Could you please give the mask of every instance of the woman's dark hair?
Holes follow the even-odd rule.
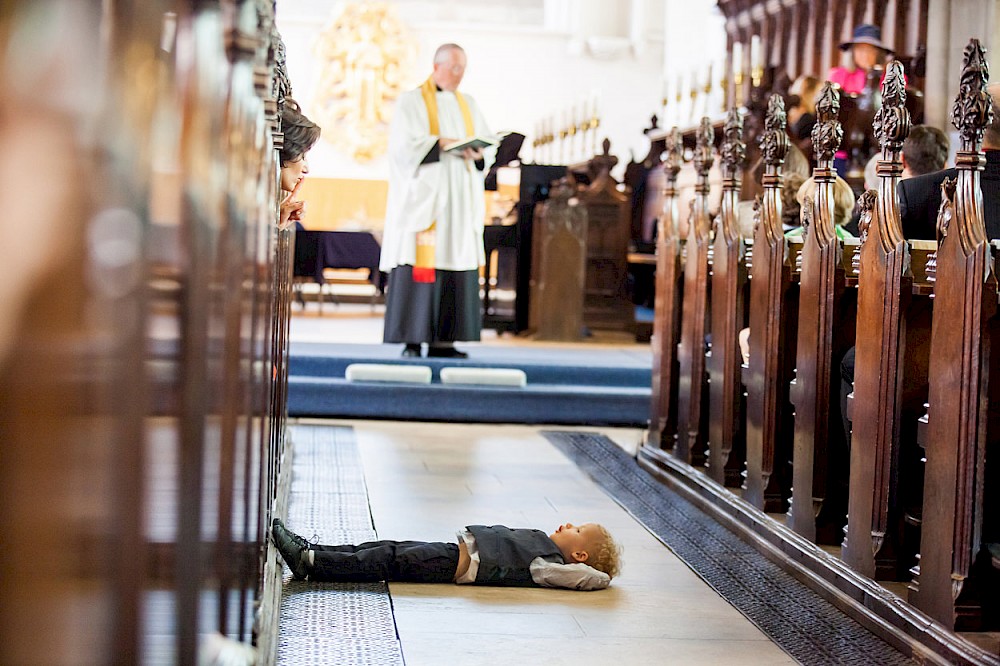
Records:
[[[910,171],[914,175],[922,175],[943,169],[947,160],[949,149],[949,140],[947,135],[941,130],[935,127],[924,125],[915,125],[910,131],[902,146],[902,151]]]
[[[320,127],[308,119],[301,111],[299,104],[292,97],[285,97],[281,115],[281,129],[284,135],[283,146],[280,152],[281,167],[296,161],[309,151],[319,138],[321,131]]]

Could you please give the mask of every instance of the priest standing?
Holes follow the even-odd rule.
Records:
[[[405,343],[403,356],[421,356],[421,343],[428,344],[428,357],[466,358],[467,354],[454,348],[454,341],[479,341],[481,328],[479,267],[485,263],[483,236],[485,210],[484,189],[484,156],[481,149],[443,150],[445,146],[466,138],[490,135],[487,124],[474,99],[457,91],[466,70],[466,53],[457,44],[445,44],[436,49],[432,74],[420,87],[400,95],[392,123],[389,145],[390,177],[380,268],[389,274],[384,331],[385,343]]]

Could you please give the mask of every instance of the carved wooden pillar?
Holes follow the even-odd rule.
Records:
[[[836,35],[835,12],[837,7],[840,3],[823,1],[819,4],[817,20],[822,28],[821,32],[817,32],[817,46],[819,50],[817,56],[817,66],[814,71],[821,73],[820,76],[824,77],[831,67],[834,60],[839,53]]]
[[[789,10],[784,7],[780,7],[774,16],[775,26],[772,41],[768,48],[769,56],[768,60],[769,64],[785,63],[786,74],[793,80],[798,76],[798,65],[787,55],[792,51],[791,42],[795,37],[790,27]]]
[[[981,611],[973,563],[980,549],[987,414],[988,358],[986,323],[997,311],[997,285],[984,225],[979,172],[985,167],[985,156],[980,149],[984,128],[992,119],[991,99],[986,89],[988,74],[985,51],[975,39],[965,49],[960,91],[952,110],[952,120],[961,137],[961,150],[956,154],[957,181],[946,180],[942,187],[942,205],[938,223],[938,244],[930,374],[928,421],[920,566],[911,597],[916,605],[950,629],[958,624],[974,625]]]
[[[806,27],[804,18],[808,12],[801,2],[796,2],[790,10],[790,20],[789,31],[790,35],[788,55],[788,61],[795,63],[796,76],[808,71],[804,67],[804,47],[805,31]]]
[[[708,173],[713,163],[714,131],[709,118],[705,117],[701,121],[693,160],[697,176],[687,239],[680,344],[678,348],[679,366],[678,405],[678,426],[674,451],[675,456],[688,463],[703,453],[704,438],[703,419],[705,415],[705,334],[707,330],[708,300],[708,257],[710,229]]]
[[[821,39],[821,34],[818,23],[818,15],[817,6],[820,0],[803,0],[802,9],[804,14],[803,27],[804,31],[802,67],[802,72],[815,72],[818,64],[819,46]]]
[[[883,105],[876,117],[876,130],[883,150],[878,169],[880,179],[877,199],[874,191],[866,192],[862,199],[860,272],[859,277],[858,329],[865,332],[856,349],[854,389],[850,410],[852,421],[849,514],[847,537],[843,545],[843,559],[862,574],[875,577],[875,559],[888,530],[890,500],[898,451],[905,340],[905,321],[903,314],[910,298],[912,278],[908,246],[903,237],[896,189],[902,172],[901,147],[909,131],[910,119],[905,106],[905,84],[902,65],[897,61],[891,61],[882,85]]]
[[[711,325],[712,347],[707,362],[709,377],[709,475],[719,483],[725,483],[730,454],[741,431],[741,389],[740,372],[742,363],[738,349],[737,334],[744,324],[743,288],[746,278],[742,241],[736,219],[736,208],[741,182],[741,170],[746,156],[746,147],[742,140],[743,120],[736,107],[730,109],[725,126],[721,155],[723,177],[721,211],[715,230],[713,246],[713,268],[711,280]],[[742,455],[732,467],[736,476],[740,473],[743,464]]]
[[[658,222],[655,310],[652,348],[653,368],[650,424],[646,444],[661,449],[666,441],[672,446],[676,423],[677,343],[679,336],[681,301],[681,275],[680,254],[681,240],[678,234],[678,198],[677,179],[682,159],[682,141],[679,131],[675,126],[667,136],[664,169],[666,180],[663,209]]]
[[[849,24],[851,8],[849,2],[833,2],[831,17],[831,38],[827,48],[830,66],[839,66],[842,52],[839,49],[839,44],[846,41],[844,33],[846,33],[849,39],[854,24]],[[827,75],[828,70],[822,70],[818,73],[823,77]]]
[[[797,338],[796,377],[790,389],[790,397],[795,409],[793,465],[793,497],[790,512],[792,529],[813,541],[816,537],[816,517],[826,493],[828,470],[828,444],[831,437],[831,407],[835,399],[832,379],[834,323],[839,293],[843,288],[843,271],[840,260],[841,246],[837,238],[834,220],[834,188],[836,175],[832,160],[842,140],[843,130],[839,121],[839,93],[826,82],[817,102],[817,123],[811,134],[818,164],[813,172],[816,188],[814,200],[803,201],[802,223],[804,232],[800,278],[799,312]]]
[[[747,474],[745,499],[758,508],[773,510],[782,510],[780,485],[774,477],[776,451],[781,448],[782,424],[787,412],[787,376],[790,363],[784,320],[787,315],[786,298],[790,282],[790,269],[785,260],[787,249],[781,222],[782,206],[780,192],[782,184],[781,168],[789,147],[784,104],[780,95],[772,95],[769,100],[761,146],[766,169],[763,178],[764,193],[759,220],[754,231],[752,276],[750,292],[750,358],[745,381],[747,392]]]

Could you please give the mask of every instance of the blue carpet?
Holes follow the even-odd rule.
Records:
[[[648,349],[505,347],[471,344],[458,346],[470,353],[470,359],[401,358],[402,345],[368,345],[297,343],[291,344],[288,415],[346,418],[374,418],[465,422],[578,424],[644,426],[648,418],[651,380],[651,355]],[[343,374],[350,363],[392,363],[425,365],[432,368],[434,382],[429,385],[374,382],[346,382]],[[526,388],[444,385],[440,383],[440,368],[453,367],[514,368],[525,371],[528,381]]]

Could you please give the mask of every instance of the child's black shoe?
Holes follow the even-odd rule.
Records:
[[[310,571],[307,559],[309,547],[309,543],[304,539],[286,529],[280,519],[274,519],[272,525],[272,539],[275,545],[292,572],[294,579],[299,580],[305,579]]]

